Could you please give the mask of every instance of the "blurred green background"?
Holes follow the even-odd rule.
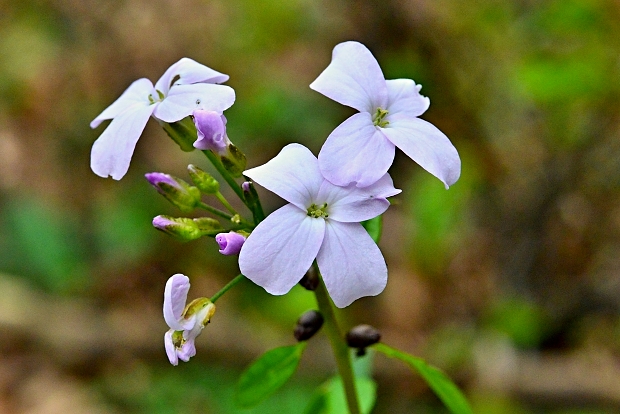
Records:
[[[250,167],[264,163],[289,142],[301,142],[317,153],[328,134],[353,112],[307,88],[330,61],[332,47],[343,40],[359,40],[377,56],[387,78],[409,77],[421,84],[432,105],[423,116],[448,134],[464,161],[461,179],[449,190],[400,152],[391,171],[397,187],[404,189],[385,216],[381,247],[389,267],[389,283],[381,296],[358,300],[344,312],[344,327],[367,321],[381,329],[384,342],[425,358],[446,371],[465,391],[477,413],[620,413],[620,2],[611,0],[487,0],[468,2],[453,0],[312,1],[308,0],[125,0],[0,0],[0,413],[298,413],[309,402],[312,390],[332,374],[334,366],[324,334],[313,339],[292,382],[255,410],[236,410],[229,399],[239,372],[266,349],[293,343],[292,329],[299,314],[314,306],[312,295],[298,287],[285,297],[273,297],[247,281],[218,301],[218,313],[197,341],[198,355],[188,363],[170,367],[163,348],[162,292],[167,278],[178,271],[192,277],[191,297],[210,296],[238,273],[235,257],[221,257],[212,238],[183,244],[154,230],[149,222],[157,214],[179,215],[143,179],[144,172],[163,171],[187,179],[185,168],[190,162],[208,168],[202,153],[182,153],[152,120],[139,142],[128,174],[119,182],[95,176],[89,169],[90,147],[105,127],[92,131],[88,123],[140,76],[156,81],[169,65],[185,55],[228,75],[238,97],[227,113],[229,137],[247,154]],[[395,362],[376,355],[375,373],[379,395],[374,413],[446,413],[421,380]],[[283,202],[260,189],[266,210],[271,211]]]

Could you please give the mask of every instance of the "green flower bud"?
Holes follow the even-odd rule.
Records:
[[[159,193],[184,212],[190,212],[201,202],[201,195],[199,190],[180,179],[164,173],[153,172],[145,174],[145,176],[149,183],[155,187]]]
[[[194,219],[186,218],[176,218],[168,216],[160,215],[153,218],[153,226],[157,229],[166,233],[174,236],[182,240],[188,241],[197,239],[206,235],[214,236],[223,230],[218,221],[210,218],[198,218]]]
[[[197,167],[191,164],[188,167],[188,171],[191,178],[193,182],[200,191],[205,194],[214,194],[218,192],[220,188],[219,182],[212,176],[208,173]]]

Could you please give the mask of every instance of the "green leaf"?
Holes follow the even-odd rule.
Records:
[[[472,414],[472,410],[464,396],[458,388],[447,376],[447,375],[437,368],[427,364],[423,359],[413,356],[380,343],[372,346],[373,349],[384,354],[389,357],[399,359],[407,364],[411,368],[419,373],[434,392],[450,411],[454,414]]]
[[[380,240],[382,229],[382,217],[380,214],[379,216],[361,223],[375,242],[376,244]]]
[[[248,368],[241,376],[237,384],[234,397],[236,403],[239,407],[248,408],[256,405],[278,390],[292,376],[296,369],[306,345],[305,340],[295,345],[276,348],[268,351],[251,364]]]
[[[349,414],[341,377],[337,376],[331,378],[319,387],[313,396],[309,404],[304,412],[306,414]],[[365,377],[356,377],[356,389],[362,414],[367,414],[371,412],[376,400],[376,384],[371,378]]]

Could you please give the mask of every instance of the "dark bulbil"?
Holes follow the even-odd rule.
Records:
[[[310,310],[301,315],[294,330],[294,337],[299,341],[304,341],[309,339],[322,327],[324,320],[322,316],[318,311],[314,310]]]
[[[375,328],[369,325],[362,324],[351,329],[346,335],[346,341],[349,347],[353,348],[357,348],[357,356],[362,356],[366,354],[366,347],[379,342],[381,338],[380,332]]]
[[[303,287],[307,290],[314,291],[318,287],[319,281],[318,275],[316,270],[314,266],[311,266],[304,276],[302,278],[299,283]]]

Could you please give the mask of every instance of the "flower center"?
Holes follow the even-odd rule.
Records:
[[[314,203],[309,206],[307,210],[307,214],[309,217],[316,218],[328,218],[329,216],[327,212],[327,203],[324,203],[320,206],[315,205]]]
[[[183,345],[184,345],[186,341],[183,335],[183,331],[174,331],[172,335],[172,341],[176,349],[181,349]]]
[[[165,96],[164,95],[161,91],[157,90],[156,91],[158,96],[158,100],[153,97],[153,94],[149,94],[148,98],[149,102],[151,105],[157,103],[155,102],[160,102],[164,100]]]
[[[386,127],[389,123],[390,122],[385,119],[386,115],[387,117],[388,111],[384,109],[379,107],[373,117],[373,123],[375,126],[382,127]]]

